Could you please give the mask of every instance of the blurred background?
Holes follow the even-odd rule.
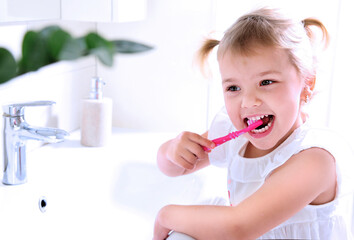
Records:
[[[338,131],[354,146],[354,141],[350,139],[354,134],[349,122],[354,116],[352,104],[354,103],[354,80],[351,63],[354,52],[354,34],[352,30],[354,2],[349,0],[246,1],[232,0],[66,0],[0,0],[0,46],[8,48],[16,58],[20,57],[22,38],[27,30],[38,29],[54,24],[59,25],[75,36],[80,36],[92,31],[97,32],[108,39],[128,39],[154,46],[152,51],[131,55],[120,54],[115,56],[114,66],[109,68],[102,65],[93,57],[88,57],[75,61],[60,62],[0,85],[0,105],[10,102],[41,100],[53,100],[57,102],[56,107],[49,109],[29,109],[34,113],[28,115],[28,121],[34,125],[48,125],[71,131],[79,129],[80,105],[81,99],[88,97],[91,76],[101,76],[106,82],[103,95],[113,99],[113,126],[148,131],[164,131],[177,132],[186,130],[202,133],[207,129],[214,115],[223,105],[222,91],[215,58],[210,58],[210,65],[213,75],[207,79],[201,74],[195,62],[195,54],[204,39],[212,34],[221,35],[240,15],[258,6],[277,6],[288,9],[291,13],[301,18],[315,17],[321,20],[327,27],[331,36],[330,47],[322,55],[316,85],[318,93],[309,106],[310,117],[319,125],[330,127]]]

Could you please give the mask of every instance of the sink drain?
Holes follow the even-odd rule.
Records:
[[[41,196],[38,203],[39,207],[39,208],[42,213],[46,212],[47,208],[47,201],[46,197],[42,196],[42,198]]]

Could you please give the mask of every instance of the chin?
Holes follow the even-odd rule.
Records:
[[[250,141],[253,146],[258,149],[264,151],[270,152],[275,149],[277,145],[275,144],[271,144],[270,142],[260,143],[256,141]]]

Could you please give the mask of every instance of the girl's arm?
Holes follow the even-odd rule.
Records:
[[[188,132],[184,132],[175,138],[168,141],[161,146],[158,151],[157,158],[157,164],[162,172],[169,176],[178,176],[190,173],[198,170],[204,167],[209,165],[208,153],[203,150],[203,146],[207,147],[211,149],[216,145],[213,142],[207,139],[207,132],[202,135],[199,135],[195,133]]]
[[[288,219],[307,205],[311,203],[316,204],[322,204],[333,200],[336,190],[336,178],[335,163],[333,157],[323,149],[313,148],[301,152],[290,159],[283,165],[274,171],[267,179],[260,189],[235,207],[221,206],[184,206],[170,205],[161,209],[156,219],[154,240],[158,240],[165,239],[168,231],[172,229],[181,232],[185,233],[197,239],[254,239],[262,235]]]

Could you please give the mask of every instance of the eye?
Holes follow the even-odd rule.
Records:
[[[231,92],[240,91],[241,90],[240,87],[233,85],[228,87],[227,86],[226,90]]]
[[[271,84],[275,82],[271,80],[266,79],[268,80],[263,80],[260,82],[260,86],[266,86]]]

